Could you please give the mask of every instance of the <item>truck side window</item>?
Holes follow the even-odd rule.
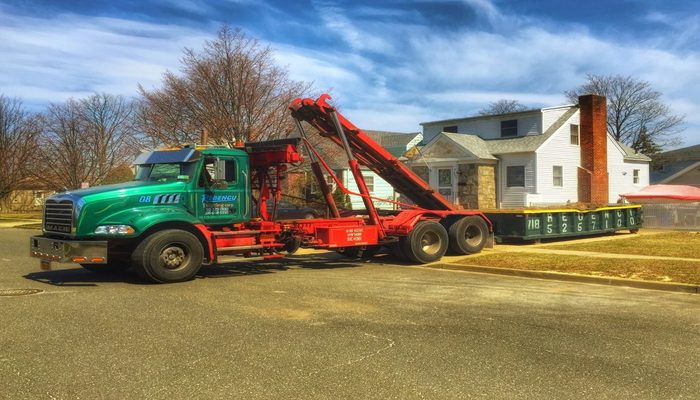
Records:
[[[204,162],[201,176],[199,182],[199,187],[211,187],[216,186],[221,189],[226,187],[226,184],[235,183],[236,181],[236,165],[235,160],[223,160],[212,157],[207,157]]]
[[[236,182],[236,170],[235,161],[233,160],[225,160],[225,180],[230,183],[232,183]]]
[[[205,160],[203,165],[202,172],[199,179],[199,187],[211,187],[216,179],[215,172],[216,174],[215,167],[216,159],[207,157]]]

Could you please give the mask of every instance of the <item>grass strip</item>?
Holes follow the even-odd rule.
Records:
[[[22,220],[41,219],[42,216],[41,213],[2,213],[0,216],[0,221],[9,220]]]
[[[692,232],[664,232],[659,234],[634,236],[629,238],[594,242],[565,244],[546,246],[547,249],[571,250],[580,251],[589,251],[605,253],[622,254],[626,254],[688,258],[696,258],[700,259],[700,233]]]
[[[536,271],[548,271],[586,275],[667,282],[694,284],[700,284],[700,262],[684,261],[597,258],[578,256],[509,252],[491,254],[465,259],[459,262],[463,264],[507,268]]]

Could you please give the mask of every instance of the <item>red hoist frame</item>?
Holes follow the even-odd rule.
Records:
[[[384,148],[376,143],[365,133],[346,119],[328,101],[331,97],[327,94],[323,94],[316,100],[308,98],[294,100],[290,107],[302,140],[310,157],[312,171],[333,218],[331,222],[341,233],[348,218],[341,218],[329,187],[324,176],[324,170],[345,193],[361,196],[367,212],[367,219],[351,218],[350,221],[364,221],[356,229],[369,231],[363,237],[362,243],[355,243],[348,234],[345,240],[338,240],[342,233],[335,236],[336,242],[332,243],[323,240],[315,247],[338,247],[358,245],[391,243],[409,234],[418,221],[428,219],[439,221],[466,216],[478,216],[487,223],[489,231],[493,230],[491,224],[481,212],[473,210],[458,210],[456,206],[437,192]],[[302,120],[317,130],[320,135],[329,139],[344,149],[348,159],[348,166],[358,186],[359,193],[350,192],[336,176],[311,143],[302,125]],[[384,199],[378,199],[371,196],[361,172],[360,165],[365,166],[376,173],[414,203],[410,205]],[[400,205],[404,210],[389,216],[380,216],[374,204],[373,199]],[[316,235],[324,239],[333,235],[326,235],[323,227],[316,230]],[[307,223],[316,226],[301,230],[310,235],[311,230],[320,226],[312,220]],[[369,238],[376,228],[376,239],[370,241]]]
[[[355,250],[365,251],[387,246],[399,255],[408,253],[408,258],[421,263],[439,259],[446,250],[447,234],[451,248],[467,253],[480,251],[485,242],[469,248],[468,227],[481,226],[481,237],[492,236],[492,225],[481,212],[473,210],[460,210],[431,187],[401,162],[345,118],[327,101],[331,97],[325,94],[316,99],[297,99],[289,105],[301,138],[286,139],[244,144],[249,157],[251,174],[250,181],[251,198],[260,218],[211,231],[208,227],[200,226],[209,246],[209,258],[213,263],[232,262],[242,256],[244,260],[277,258],[283,256],[282,251],[292,252],[300,247],[336,249],[351,253]],[[330,218],[309,219],[290,221],[274,221],[277,204],[281,197],[280,183],[289,164],[294,165],[302,161],[297,146],[304,144],[311,162],[311,169],[329,209]],[[345,187],[309,140],[302,123],[310,124],[323,137],[343,148],[348,158],[348,166],[358,185],[359,193],[351,192]],[[412,204],[387,201],[401,206],[402,210],[380,215],[372,200],[388,201],[371,196],[360,169],[360,164],[376,173],[412,202]],[[362,197],[368,216],[341,217],[324,174],[329,174],[344,193]],[[437,242],[441,248],[432,252],[421,252],[421,248],[431,248]],[[273,199],[273,208],[271,214],[267,207],[267,199]],[[455,247],[454,242],[463,244]]]

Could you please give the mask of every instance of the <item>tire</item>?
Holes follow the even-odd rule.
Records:
[[[478,253],[483,249],[487,242],[489,236],[488,227],[485,221],[481,218],[477,216],[467,216],[460,219],[451,225],[448,232],[449,242],[449,249],[454,253],[461,255]]]
[[[403,244],[407,238],[401,237],[397,243],[392,244],[389,248],[390,255],[396,260],[404,262],[410,261],[405,252],[403,248]]]
[[[422,221],[416,224],[403,243],[402,248],[404,252],[410,260],[417,263],[424,264],[436,261],[442,258],[446,252],[448,247],[448,235],[446,230],[440,223],[433,221]]]
[[[103,274],[115,274],[120,273],[125,271],[131,267],[130,260],[120,260],[116,261],[111,261],[106,264],[80,264],[83,268],[94,273]]]
[[[145,280],[158,283],[169,283],[186,281],[192,279],[200,269],[203,261],[203,248],[197,237],[187,231],[172,229],[154,233],[144,239],[136,248],[132,256],[132,262],[137,273]]]
[[[301,246],[301,239],[298,237],[290,237],[292,238],[288,238],[282,250],[286,251],[289,255],[296,253]]]

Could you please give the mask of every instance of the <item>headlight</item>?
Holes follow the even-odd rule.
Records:
[[[98,226],[94,232],[95,234],[114,235],[129,235],[134,233],[135,229],[128,225],[101,225],[103,226]]]

